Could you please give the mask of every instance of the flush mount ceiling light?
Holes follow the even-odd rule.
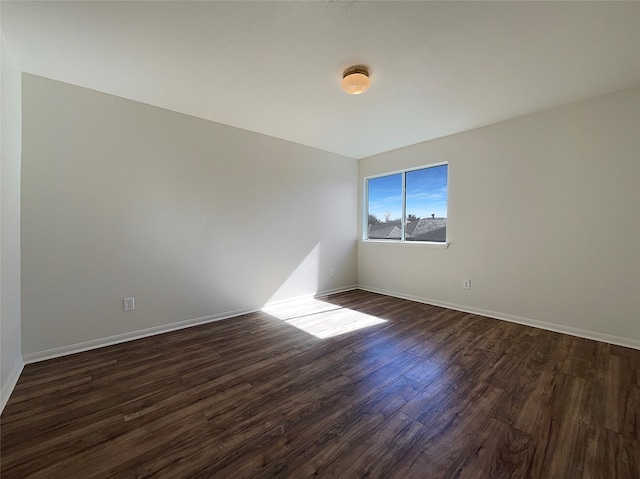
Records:
[[[343,74],[343,79],[341,83],[343,90],[347,93],[355,95],[361,94],[369,88],[370,82],[368,69],[363,66],[353,66],[345,70]]]

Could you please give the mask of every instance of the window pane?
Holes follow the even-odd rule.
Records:
[[[447,165],[433,167],[406,172],[406,217],[407,221],[405,233],[406,241],[446,242],[447,208]]]
[[[402,174],[395,174],[387,176],[369,179],[367,182],[368,200],[368,228],[367,239],[377,239],[400,240],[402,237]]]

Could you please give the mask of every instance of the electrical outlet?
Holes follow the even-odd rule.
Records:
[[[330,272],[330,276],[333,277],[335,276],[335,268],[331,268]]]
[[[467,290],[470,290],[471,288],[471,280],[470,280],[466,279],[468,280],[463,280],[463,288]]]
[[[123,303],[123,307],[125,312],[128,311],[133,311],[135,308],[134,299],[135,298],[132,297],[128,298],[124,298]]]

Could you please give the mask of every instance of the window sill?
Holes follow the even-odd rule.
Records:
[[[446,242],[442,243],[438,242],[411,241],[407,241],[387,240],[378,240],[364,239],[359,241],[362,243],[382,244],[401,245],[406,245],[424,247],[442,249],[448,249],[450,242]]]

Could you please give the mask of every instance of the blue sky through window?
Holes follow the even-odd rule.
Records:
[[[370,215],[375,215],[380,221],[385,221],[385,214],[389,213],[391,220],[400,218],[402,213],[402,174],[396,174],[387,176],[369,179],[368,182],[369,207],[368,211]]]
[[[436,218],[447,218],[447,174],[448,164],[411,171],[406,172],[406,214],[424,218],[431,217],[433,213]],[[386,213],[390,214],[390,220],[400,219],[402,214],[402,173],[392,175],[368,179],[368,197],[369,207],[368,212],[384,222]]]

